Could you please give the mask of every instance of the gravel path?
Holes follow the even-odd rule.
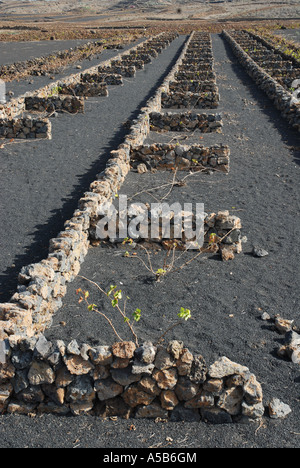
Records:
[[[179,338],[194,352],[202,354],[209,364],[222,355],[249,367],[263,385],[265,404],[274,396],[291,406],[292,412],[287,419],[277,421],[266,418],[260,427],[258,423],[211,426],[204,423],[158,423],[146,420],[122,421],[102,421],[89,416],[72,418],[42,416],[34,419],[6,415],[0,418],[1,447],[145,447],[192,448],[236,447],[299,448],[299,386],[300,382],[299,369],[290,362],[278,358],[275,352],[282,339],[273,329],[271,323],[261,321],[262,312],[268,312],[272,318],[277,312],[285,318],[298,320],[299,249],[298,244],[300,226],[297,217],[300,208],[299,187],[299,135],[290,129],[271,103],[244,72],[220,37],[213,34],[213,46],[221,98],[220,110],[224,118],[223,142],[231,147],[231,169],[229,174],[198,175],[191,177],[185,187],[174,189],[167,201],[204,202],[206,212],[229,208],[241,217],[244,234],[249,238],[243,253],[232,262],[224,263],[213,257],[201,257],[182,270],[167,277],[160,283],[153,282],[147,271],[137,260],[122,258],[118,249],[91,248],[80,273],[107,288],[110,284],[118,284],[130,298],[130,308],[142,308],[142,319],[136,328],[141,341],[155,338],[172,322],[181,306],[191,308],[193,320],[169,334],[168,339]],[[47,333],[48,338],[109,343],[114,338],[98,316],[87,312],[77,301],[75,288],[87,285],[78,278],[70,285],[62,308],[54,318],[53,326]],[[122,188],[122,193],[130,194],[171,180],[172,175],[167,173],[138,175],[131,172]],[[269,256],[261,259],[254,258],[251,253],[253,243],[268,249]],[[102,300],[93,288],[89,288],[95,303],[102,305]],[[153,261],[160,266],[164,255],[159,251]],[[214,143],[213,135],[205,135],[201,143]],[[166,192],[155,191],[156,197]],[[60,326],[63,320],[67,326]]]

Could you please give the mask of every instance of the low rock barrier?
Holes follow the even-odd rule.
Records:
[[[31,112],[29,111],[38,112],[45,112],[49,113],[54,112],[67,112],[71,114],[82,113],[84,112],[84,99],[73,96],[53,96],[46,98],[36,96],[32,97],[28,96],[29,97],[25,97],[25,110]]]
[[[0,119],[0,139],[51,139],[51,123],[48,119],[44,119],[34,118],[28,116],[24,118]]]
[[[250,77],[255,81],[259,88],[263,90],[274,103],[276,107],[293,128],[300,132],[300,104],[294,104],[293,95],[282,86],[255,62],[232,37],[227,31],[223,31],[222,35],[232,48],[233,52]]]
[[[179,113],[167,112],[163,114],[159,112],[152,112],[150,115],[150,130],[159,132],[166,131],[189,132],[197,130],[201,131],[203,133],[209,133],[214,132],[221,133],[223,125],[221,114],[208,114],[204,113],[200,114],[195,113]],[[163,92],[162,97],[165,96]]]
[[[219,94],[216,82],[216,77],[213,70],[213,60],[211,40],[209,36],[205,33],[194,33],[194,34],[185,50],[173,79],[169,84],[168,88],[162,95],[162,107],[178,109],[185,108],[217,108],[219,104]],[[201,46],[198,45],[203,41]]]
[[[5,348],[6,362],[0,366],[0,411],[15,414],[31,414],[48,413],[62,415],[71,414],[75,415],[88,414],[105,417],[168,419],[172,421],[191,421],[196,422],[203,420],[218,424],[253,420],[261,418],[265,412],[262,388],[254,374],[245,366],[233,362],[226,357],[222,357],[208,367],[202,355],[193,355],[180,341],[172,341],[165,347],[147,342],[139,345],[129,341],[117,342],[110,346],[102,346],[92,347],[86,344],[80,345],[74,340],[68,344],[58,340],[51,343],[42,335],[37,338],[32,338],[20,342],[11,340]]]
[[[154,144],[150,145],[144,145],[131,149],[131,164],[133,168],[138,170],[138,172],[143,172],[154,169],[163,170],[173,170],[175,169],[189,171],[200,171],[215,169],[224,172],[229,172],[229,161],[230,151],[228,146],[224,145],[216,145],[208,147],[197,144],[189,146],[183,146],[179,144]],[[146,165],[146,170],[141,168],[140,164]]]

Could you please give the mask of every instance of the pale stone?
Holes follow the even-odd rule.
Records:
[[[255,376],[252,373],[248,380],[243,387],[244,397],[247,403],[252,405],[254,404],[261,403],[263,399],[263,394],[261,385],[257,380]]]
[[[233,362],[227,358],[228,357],[223,356],[213,364],[209,367],[208,373],[210,377],[219,379],[223,378],[227,376],[238,374],[243,375],[248,375],[250,370],[246,367],[239,364]]]
[[[188,375],[190,373],[194,357],[193,356],[189,351],[187,348],[184,348],[176,362],[176,365],[178,372],[179,375],[182,376]]]
[[[103,366],[110,365],[113,361],[113,357],[111,349],[109,346],[100,346],[95,348],[91,348],[88,353],[93,364],[98,365],[105,365]]]
[[[292,410],[291,409],[288,405],[282,402],[278,399],[277,398],[273,398],[270,402],[268,408],[269,406],[269,414],[270,418],[275,419],[284,418],[289,414],[290,414]]]
[[[232,387],[221,394],[218,401],[217,406],[222,409],[226,411],[231,415],[238,415],[241,411],[241,406],[243,399],[243,391],[241,387]]]
[[[151,377],[145,376],[138,382],[138,387],[139,387],[148,394],[157,396],[160,394],[161,390],[157,385],[157,384]]]
[[[244,400],[242,403],[242,413],[245,417],[246,416],[251,419],[259,419],[264,415],[265,409],[262,403],[258,403],[253,405],[248,405]]]
[[[136,350],[136,346],[133,342],[129,341],[123,341],[125,342],[121,342],[115,343],[112,347],[112,351],[113,355],[119,358],[125,359],[129,359],[133,358],[135,350]]]
[[[69,371],[72,375],[84,375],[89,373],[94,367],[90,362],[85,360],[80,356],[76,355],[72,355],[71,357],[65,359],[65,364]]]
[[[160,370],[156,369],[153,373],[153,377],[154,379],[157,383],[158,387],[162,389],[163,390],[173,389],[175,386],[177,382],[177,370],[173,368],[169,369]]]
[[[220,395],[222,393],[224,385],[224,383],[222,379],[210,379],[203,383],[203,389],[208,392],[211,393],[216,396]]]
[[[291,330],[294,322],[294,320],[290,320],[284,319],[278,316],[276,317],[275,318],[275,326],[278,331],[282,334],[284,334]]]

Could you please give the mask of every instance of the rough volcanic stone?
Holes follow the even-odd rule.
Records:
[[[47,358],[50,354],[52,349],[52,343],[47,340],[44,335],[41,335],[36,343],[34,353],[34,357],[38,358],[43,359]]]
[[[263,399],[263,394],[261,385],[257,380],[255,375],[251,374],[249,378],[243,387],[244,398],[248,404],[253,405],[259,403],[261,403]]]
[[[182,352],[183,348],[183,341],[173,340],[171,341],[170,341],[167,347],[167,351],[177,360],[178,360]]]
[[[93,364],[97,365],[101,364],[102,365],[108,365],[112,364],[113,360],[113,356],[112,354],[111,347],[107,346],[100,346],[95,348],[91,348],[88,353]]]
[[[94,387],[98,397],[100,401],[104,401],[115,397],[123,393],[123,386],[120,385],[110,378],[106,378],[108,379],[96,381]]]
[[[151,395],[157,396],[160,394],[161,390],[157,385],[157,384],[151,377],[145,376],[137,383],[138,387],[140,388],[147,393],[148,393]]]
[[[156,368],[160,370],[168,369],[175,366],[176,364],[175,360],[164,348],[160,348],[162,349],[159,349],[156,355],[155,361],[154,363]]]
[[[160,397],[161,404],[162,408],[167,409],[165,410],[171,411],[176,407],[179,402],[175,392],[171,390],[165,390],[161,392]]]
[[[35,386],[37,385],[46,384],[50,384],[54,382],[55,380],[55,374],[52,368],[47,364],[43,362],[33,362],[33,363],[30,368],[28,374],[28,379],[31,385]]]
[[[208,370],[206,363],[203,357],[200,355],[201,356],[194,357],[194,358],[189,376],[189,377],[191,381],[199,384],[203,383],[206,379],[207,374]]]
[[[74,375],[84,375],[89,373],[95,367],[88,361],[84,360],[81,356],[77,355],[71,355],[70,357],[66,358],[65,357],[65,362],[66,366],[71,374]]]
[[[151,395],[150,394],[143,391],[140,388],[133,386],[127,389],[122,395],[122,397],[127,405],[133,408],[134,407],[141,405],[149,405],[154,400],[155,396]]]
[[[249,375],[249,369],[246,367],[239,364],[233,362],[227,358],[228,357],[223,356],[213,364],[209,368],[208,373],[211,378],[221,379],[227,376],[238,374],[243,375]]]
[[[265,413],[265,409],[262,403],[259,403],[252,405],[247,404],[244,400],[242,403],[242,412],[243,416],[245,416],[251,419],[260,419],[264,414]]]
[[[175,392],[179,400],[183,401],[187,401],[190,400],[196,396],[199,391],[199,384],[197,384],[184,377],[180,376],[177,383],[175,388]]]
[[[190,400],[186,401],[184,405],[187,408],[209,408],[214,406],[214,399],[213,395],[209,394],[209,393],[202,390],[195,397]]]
[[[136,418],[151,418],[155,419],[158,418],[163,419],[167,419],[168,417],[168,411],[162,408],[158,403],[155,402],[151,404],[146,406],[142,406],[138,407],[136,412],[135,415]]]
[[[144,364],[140,362],[136,361],[134,361],[132,367],[132,373],[135,374],[145,374],[152,375],[153,370],[154,368],[154,364],[152,363],[148,364]]]
[[[179,359],[177,359],[176,364],[177,369],[180,376],[184,376],[190,374],[194,357],[193,356],[189,351],[187,348],[183,348],[181,353]]]
[[[133,374],[130,365],[129,367],[122,369],[111,369],[111,375],[114,381],[118,383],[119,385],[126,386],[131,384],[140,380],[141,376],[140,374]]]
[[[26,351],[24,352],[20,350],[16,350],[18,351],[14,351],[11,357],[11,362],[16,369],[24,369],[30,366],[33,356],[33,352],[31,351]]]
[[[150,364],[154,362],[157,349],[152,343],[148,341],[149,342],[145,342],[139,347],[135,350],[135,357],[140,361],[145,364]]]
[[[119,358],[125,359],[125,358],[129,359],[133,358],[135,350],[136,350],[136,346],[133,342],[129,341],[125,342],[124,340],[124,342],[120,342],[116,343],[112,346],[112,351],[113,355]]]
[[[273,398],[269,403],[268,407],[269,409],[269,414],[270,418],[275,419],[284,418],[289,414],[290,414],[292,410],[291,409],[288,405],[282,402],[277,398]]]
[[[92,379],[88,376],[85,375],[81,376],[81,375],[75,377],[74,381],[67,387],[66,396],[66,400],[73,403],[78,402],[86,401],[90,402],[94,400],[96,395],[95,396],[95,391],[93,385]]]
[[[217,405],[219,408],[223,409],[229,413],[231,415],[238,415],[241,411],[241,407],[243,399],[243,389],[240,387],[233,387],[224,391],[220,396]]]
[[[154,380],[157,382],[158,387],[162,389],[163,390],[173,389],[175,386],[177,382],[177,371],[174,367],[169,369],[160,370],[156,369],[154,370],[153,375]]]

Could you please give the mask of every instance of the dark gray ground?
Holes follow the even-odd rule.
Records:
[[[55,53],[64,50],[82,45],[90,41],[86,39],[82,40],[76,39],[78,40],[62,40],[46,41],[18,42],[1,42],[0,59],[0,64],[4,65],[20,61],[28,60]],[[89,42],[95,42],[93,40]]]
[[[223,136],[204,135],[203,145],[221,141],[231,147],[231,169],[229,174],[197,175],[190,177],[185,187],[175,188],[165,201],[204,202],[206,212],[228,209],[241,217],[244,234],[249,238],[243,253],[227,264],[215,257],[203,256],[179,272],[172,274],[157,284],[138,259],[123,258],[119,249],[91,248],[80,273],[107,288],[112,284],[119,285],[130,298],[129,307],[142,309],[142,319],[136,327],[140,340],[155,339],[174,321],[181,306],[191,308],[193,319],[171,333],[167,337],[181,339],[192,351],[201,353],[209,364],[222,355],[249,367],[262,384],[265,404],[274,396],[291,406],[292,412],[286,420],[273,421],[266,417],[263,424],[212,426],[202,423],[156,423],[152,421],[101,421],[92,417],[62,418],[47,416],[31,419],[26,417],[4,416],[0,419],[0,447],[148,447],[171,448],[234,447],[299,448],[300,419],[299,390],[300,379],[299,367],[277,357],[276,350],[282,340],[269,322],[263,322],[260,317],[264,310],[272,317],[278,313],[285,318],[292,319],[299,325],[299,250],[298,243],[300,227],[297,217],[299,210],[299,134],[291,130],[267,98],[257,88],[251,79],[246,75],[220,37],[213,35],[213,43],[221,102],[219,110],[223,112],[224,126]],[[52,328],[47,333],[47,337],[91,343],[109,344],[114,337],[98,316],[77,303],[76,288],[88,285],[78,278],[69,287],[62,309],[56,314]],[[122,188],[122,192],[129,195],[172,179],[172,174],[166,173],[138,175],[130,173]],[[269,251],[269,257],[258,259],[251,256],[252,244],[260,245]],[[109,310],[94,288],[88,286],[93,301]],[[162,266],[164,254],[159,251],[153,258],[153,263],[157,268]],[[136,199],[151,202],[151,197],[144,195]],[[155,197],[162,195],[168,190],[156,190]],[[72,200],[78,196],[82,185],[72,195]],[[84,154],[90,154],[90,143]],[[136,430],[128,430],[133,422]],[[65,327],[60,326],[61,321],[66,323]]]

